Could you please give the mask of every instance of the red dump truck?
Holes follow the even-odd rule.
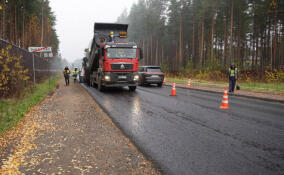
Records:
[[[99,91],[103,91],[107,87],[119,87],[128,86],[130,91],[135,91],[138,84],[139,75],[138,74],[138,66],[139,60],[143,58],[141,48],[137,47],[136,43],[128,41],[127,36],[128,24],[104,23],[95,23],[94,28],[94,36],[91,43],[89,51],[87,48],[86,53],[87,59],[85,59],[85,81],[91,86],[97,86]]]

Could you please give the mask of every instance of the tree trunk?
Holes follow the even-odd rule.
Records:
[[[43,5],[44,1],[42,0],[41,8],[42,8],[41,12],[42,10],[41,15],[41,46],[43,46],[44,42],[43,44],[44,38],[43,39],[44,36],[44,9],[43,11],[44,7],[43,8],[44,4]]]
[[[270,64],[270,66],[272,66],[272,62],[271,49],[270,50],[271,46],[271,18],[269,17],[268,31],[267,38],[267,42],[266,46],[267,44],[267,49],[266,54],[267,52],[267,58],[270,58],[266,60],[267,61],[265,62]],[[270,67],[271,69],[272,71],[272,67]]]
[[[151,41],[150,46],[151,54],[149,62],[151,64],[153,64],[153,37],[151,33],[151,36],[150,43]]]
[[[159,65],[158,60],[158,40],[156,40],[156,49],[155,53],[156,51],[155,56],[156,54],[155,58],[156,57],[155,61],[155,65]]]
[[[178,42],[176,39],[176,46],[175,44],[176,48],[176,56],[174,60],[174,62],[175,68],[174,68],[176,72],[178,69],[178,57],[179,59],[178,50]]]
[[[263,41],[264,35],[263,37],[264,33],[262,30],[261,35],[260,44],[261,48],[259,49],[261,49],[260,54],[261,52],[260,59],[260,68],[263,73],[264,67],[264,60],[263,62],[264,56],[264,39]]]
[[[223,62],[225,66],[227,63],[227,51],[226,53],[227,47],[227,37],[228,23],[228,8],[226,5],[226,11],[225,22],[224,37],[224,43],[223,58]]]
[[[248,50],[248,46],[246,42],[244,45],[244,56],[241,60],[242,67],[244,67],[244,63],[246,59],[247,60],[248,55],[248,51],[246,50]]]
[[[144,37],[142,40],[142,49],[143,57],[145,55],[144,52],[145,54],[144,49]],[[144,62],[141,64],[145,65],[145,57],[142,62]]]
[[[147,49],[147,53],[146,60],[146,64],[149,64],[149,39],[148,39],[146,47]]]
[[[180,33],[179,39],[180,43],[179,44],[179,57],[180,55],[179,59],[179,63],[178,68],[180,68],[182,64],[183,58],[183,46],[182,48],[183,44],[183,35],[182,31],[183,33],[182,28],[182,15],[180,11],[180,25],[179,29],[180,27],[179,35]]]
[[[204,62],[203,60],[204,54],[203,55],[204,49],[204,19],[202,16],[201,23],[201,32],[200,47],[200,58],[199,56],[200,61],[199,59],[200,63],[199,63],[202,67]]]
[[[195,57],[195,16],[193,16],[193,20],[192,31],[192,47],[191,45],[192,50],[191,57],[193,58],[191,58],[193,61],[194,63]]]
[[[282,44],[280,45],[283,45],[279,47],[284,48],[284,23],[282,26]],[[284,49],[282,49],[282,55],[281,58],[282,56],[281,62],[282,67],[283,65],[282,69],[284,69]]]
[[[277,55],[278,49],[278,8],[277,10],[278,6],[278,4],[275,8],[274,19],[274,36],[273,51],[274,51],[273,54],[273,60],[272,62],[273,66],[272,64],[273,69],[277,69],[279,68],[277,62],[278,64],[278,53]]]
[[[165,62],[164,61],[164,45],[162,45],[162,51],[161,55],[162,53],[161,58],[161,63]]]
[[[22,44],[21,44],[24,49],[25,47],[25,2],[24,4],[25,0],[22,0],[23,5],[22,20]]]
[[[256,37],[255,52],[256,52],[255,55],[255,63],[254,64],[256,69],[258,69],[258,60],[259,52],[258,54],[259,50],[259,46],[258,48],[259,42],[259,37],[258,30],[258,26],[256,26]]]
[[[8,7],[9,5],[9,41],[10,43],[14,43],[13,38],[13,14],[12,5],[12,1],[7,1],[9,2]]]
[[[255,66],[254,64],[255,60],[254,62],[255,58],[255,50],[254,52],[255,48],[255,28],[254,30],[253,37],[252,38],[250,42],[251,42],[251,50],[250,48],[251,52],[251,57],[252,55],[251,59],[252,57],[251,64],[251,69],[254,70]]]
[[[238,21],[238,27],[237,42],[237,58],[239,62],[240,60],[241,55],[240,57],[241,54],[241,45],[240,47],[241,41],[241,27],[240,18]]]
[[[211,20],[211,37],[210,50],[209,48],[210,52],[210,60],[212,63],[214,55],[213,51],[214,45],[214,33],[215,21],[216,7],[213,11],[213,14]]]
[[[231,3],[231,12],[230,27],[230,41],[229,56],[229,62],[232,63],[234,62],[234,59],[232,53],[233,36],[233,21],[234,5],[234,1],[232,0]]]
[[[2,37],[5,41],[6,39],[6,23],[7,25],[6,18],[6,5],[5,0],[3,0],[2,9]]]
[[[16,45],[20,44],[18,43],[17,28],[17,8],[15,4],[14,11],[14,40]]]

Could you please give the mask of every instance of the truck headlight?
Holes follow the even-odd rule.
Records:
[[[104,78],[106,81],[110,81],[110,76],[109,75],[105,75]]]
[[[139,75],[134,75],[134,81],[135,81],[139,80]]]

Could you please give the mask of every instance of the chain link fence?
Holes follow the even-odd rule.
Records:
[[[34,82],[37,83],[47,79],[54,75],[58,74],[59,72],[58,66],[53,66],[56,65],[55,58],[44,58],[32,53],[31,53],[24,49],[10,43],[2,39],[0,39],[0,72],[0,100],[2,97],[9,96],[15,93],[21,93],[23,87],[30,85]],[[54,67],[51,69],[49,68]]]
[[[49,74],[51,74],[49,70],[49,63],[48,59],[53,59],[51,58],[44,58],[37,55],[34,55],[34,69],[33,66],[33,53],[28,52],[28,51],[10,43],[4,40],[0,39],[0,50],[7,48],[10,44],[11,45],[11,49],[9,51],[11,56],[15,56],[17,57],[22,56],[21,63],[22,66],[26,69],[28,69],[28,75],[33,82],[34,78],[36,82],[39,82],[48,77]],[[34,73],[35,71],[35,75],[34,77]],[[55,71],[50,71],[53,72]]]

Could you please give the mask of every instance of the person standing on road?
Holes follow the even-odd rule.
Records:
[[[67,65],[63,71],[64,76],[65,80],[66,86],[69,86],[69,81],[70,73],[71,73]]]
[[[72,71],[72,75],[74,78],[74,84],[76,82],[77,76],[79,72],[77,68],[74,68],[76,69]]]
[[[235,87],[237,79],[238,79],[239,75],[238,70],[235,66],[236,65],[232,64],[229,69],[228,73],[229,83],[229,92],[234,92]]]

